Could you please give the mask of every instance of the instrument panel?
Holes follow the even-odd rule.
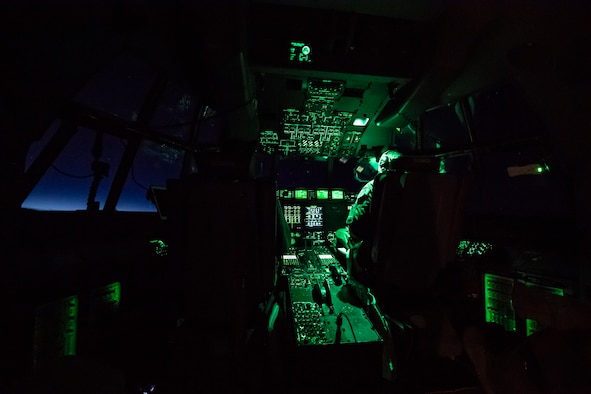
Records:
[[[310,248],[295,250],[281,257],[282,268],[281,273],[286,280],[289,300],[290,314],[293,324],[293,333],[297,347],[308,346],[322,346],[338,344],[369,343],[380,343],[382,339],[372,323],[365,313],[361,303],[347,282],[347,275],[340,263],[328,248],[324,247]]]

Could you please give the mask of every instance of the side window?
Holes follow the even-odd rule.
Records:
[[[196,117],[198,113],[198,98],[184,87],[174,82],[170,82],[164,91],[159,104],[150,122],[150,128],[157,133],[186,143],[190,142],[194,130]]]
[[[135,157],[132,167],[129,172],[126,182],[116,207],[120,211],[132,211],[155,212],[156,208],[152,202],[147,199],[147,193],[151,185],[165,186],[167,179],[174,178],[178,178],[181,174],[184,152],[180,150],[153,142],[144,140],[140,145]]]
[[[487,143],[499,141],[511,141],[512,139],[538,135],[544,132],[543,123],[530,107],[522,92],[514,86],[507,84],[502,84],[473,95],[469,99],[471,114],[473,121],[473,130],[475,141],[482,143]]]
[[[428,110],[421,119],[422,139],[422,149],[429,150],[438,150],[442,149],[449,150],[464,148],[468,146],[470,142],[469,137],[464,121],[459,102],[452,105],[445,105]]]
[[[543,144],[536,137],[544,134],[543,124],[537,115],[530,108],[522,92],[513,86],[504,84],[470,96],[467,102],[471,113],[473,134],[477,147],[479,170],[477,174],[481,188],[482,201],[476,212],[487,214],[516,215],[524,216],[537,215],[551,216],[570,213],[572,207],[569,201],[567,187],[562,177],[557,173]]]
[[[88,198],[93,177],[91,166],[94,159],[92,151],[96,135],[94,130],[79,127],[74,135],[23,203],[21,207],[39,210],[56,210],[65,211],[86,210]],[[110,188],[114,173],[121,158],[124,147],[121,142],[120,138],[105,134],[102,137],[103,153],[100,160],[110,165],[108,175],[101,180],[97,193],[96,200],[103,206]],[[32,146],[29,154],[34,155],[37,148]]]
[[[397,148],[403,151],[410,152],[419,149],[417,145],[417,130],[416,126],[410,123],[404,127],[397,129],[394,135],[394,140]]]
[[[568,214],[570,205],[566,192],[566,187],[553,172],[552,166],[546,163],[540,148],[532,145],[527,147],[513,148],[483,154],[480,159],[482,168],[481,175],[484,197],[482,208],[482,213],[489,214],[516,215],[522,216],[541,215],[548,216]]]
[[[57,118],[48,128],[40,139],[33,142],[30,146],[27,155],[25,165],[25,171],[27,171],[32,164],[47,145],[50,140],[54,137],[61,124],[61,123]]]
[[[138,59],[129,54],[124,54],[115,59],[90,79],[87,83],[74,98],[75,101],[88,107],[110,115],[130,121],[137,120],[139,109],[143,103],[156,75],[152,69]]]
[[[167,79],[157,77],[155,70],[130,54],[123,54],[108,64],[88,81],[72,100],[82,106],[78,111],[87,112],[87,117],[96,121],[97,127],[91,122],[86,124],[84,118],[79,122],[99,128],[103,132],[97,144],[97,131],[79,126],[73,136],[33,189],[21,206],[25,208],[41,210],[86,210],[89,197],[103,209],[110,191],[114,177],[118,170],[132,131],[142,136],[141,140],[115,208],[121,211],[155,212],[157,207],[146,197],[149,186],[165,186],[167,179],[180,177],[185,159],[185,148],[200,142],[194,140],[197,119],[202,105],[200,99],[188,87],[170,79],[161,91],[159,83],[153,82]],[[61,122],[57,120],[46,132],[43,138],[31,145],[27,157],[26,168],[31,165],[55,135]],[[94,179],[93,164],[98,153],[98,160],[108,166],[107,174],[101,178],[95,195],[91,187]],[[138,114],[147,110],[153,111],[146,114],[147,124],[138,124]],[[151,104],[152,99],[158,100],[153,109]]]
[[[440,172],[451,173],[464,173],[471,167],[473,158],[471,153],[466,150],[471,146],[471,142],[468,132],[460,103],[458,102],[452,104],[436,107],[429,110],[422,116],[420,121],[422,135],[421,142],[421,149],[431,152],[454,152],[456,153],[441,155]]]

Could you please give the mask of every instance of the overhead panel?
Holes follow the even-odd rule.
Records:
[[[423,22],[403,20],[360,12],[346,12],[332,8],[303,7],[287,4],[271,4],[267,2],[254,2],[252,9],[252,23],[250,27],[248,60],[257,84],[257,111],[259,118],[260,147],[264,152],[297,155],[332,157],[352,157],[358,153],[362,144],[371,147],[391,145],[393,128],[378,127],[374,121],[399,87],[403,86],[422,72],[421,61],[417,62],[423,40],[430,35],[430,25]]]
[[[388,100],[390,87],[399,82],[393,78],[297,70],[260,68],[255,70],[258,74],[258,110],[260,118],[260,135],[259,142],[262,151],[287,156],[334,157],[352,157],[357,154],[362,138],[368,129],[375,128],[374,118]]]
[[[354,125],[354,116],[358,109],[362,97],[357,98],[343,109],[339,108],[339,104],[346,90],[346,81],[320,79],[312,79],[307,82],[302,105],[298,106],[289,106],[281,108],[281,114],[278,123],[262,131],[260,141],[263,150],[269,153],[280,153],[284,155],[298,155],[336,157],[351,156],[357,151],[358,145],[366,125]]]

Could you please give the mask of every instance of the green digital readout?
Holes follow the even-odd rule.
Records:
[[[512,304],[512,298],[514,283],[513,278],[501,276],[490,273],[486,273],[483,277],[484,283],[484,293],[485,321],[488,323],[495,323],[502,327],[506,331],[517,331],[516,316]]]
[[[332,190],[331,194],[331,198],[334,200],[340,200],[344,199],[344,192],[341,190]]]
[[[73,295],[54,302],[42,305],[35,309],[33,363],[36,365],[41,365],[58,357],[67,356],[76,356],[79,301],[78,295]]]
[[[299,190],[295,190],[295,199],[307,199],[308,194],[307,191],[308,190],[301,189],[297,189]]]
[[[115,306],[119,306],[121,299],[121,282],[115,282],[108,285],[102,287],[95,290],[95,295],[100,303],[106,304],[110,304]]]
[[[78,307],[78,296],[72,296],[65,299],[64,303],[66,307],[65,312],[65,324],[63,333],[64,349],[64,355],[76,355],[77,329]]]
[[[157,239],[149,241],[154,247],[154,251],[157,256],[162,257],[167,256],[168,245],[165,241]]]
[[[289,199],[293,198],[293,192],[292,190],[284,189],[280,189],[278,193],[279,197],[283,198],[287,198]]]
[[[317,199],[327,199],[329,198],[329,194],[328,190],[324,189],[319,189],[316,191],[316,195]]]
[[[290,44],[289,60],[293,62],[304,63],[309,63],[312,61],[311,56],[311,47],[307,44],[303,42],[292,41]]]
[[[370,119],[368,118],[355,118],[353,122],[353,126],[357,126],[364,127],[368,124]]]

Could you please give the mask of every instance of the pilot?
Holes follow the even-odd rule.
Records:
[[[373,236],[377,223],[377,218],[381,201],[381,193],[383,182],[386,176],[396,175],[400,177],[400,189],[404,188],[405,172],[395,170],[393,163],[402,156],[398,151],[390,149],[382,153],[378,162],[377,173],[373,179],[366,183],[358,194],[346,220],[346,226],[336,232],[337,241],[345,245],[347,250],[347,268],[348,274],[363,282],[369,280],[369,273],[372,269],[372,260]]]
[[[400,181],[400,192],[403,188],[406,176],[405,172],[396,170],[393,164],[401,155],[397,150],[385,150],[378,161],[377,172],[373,179],[366,183],[358,194],[346,220],[346,226],[335,232],[337,250],[340,243],[344,245],[347,264],[347,271],[351,288],[360,300],[367,308],[366,313],[384,340],[383,357],[383,377],[389,380],[393,378],[395,360],[393,340],[390,324],[386,321],[376,302],[370,290],[373,286],[373,278],[376,273],[372,257],[373,242],[381,201],[381,194],[386,176],[398,176]]]

